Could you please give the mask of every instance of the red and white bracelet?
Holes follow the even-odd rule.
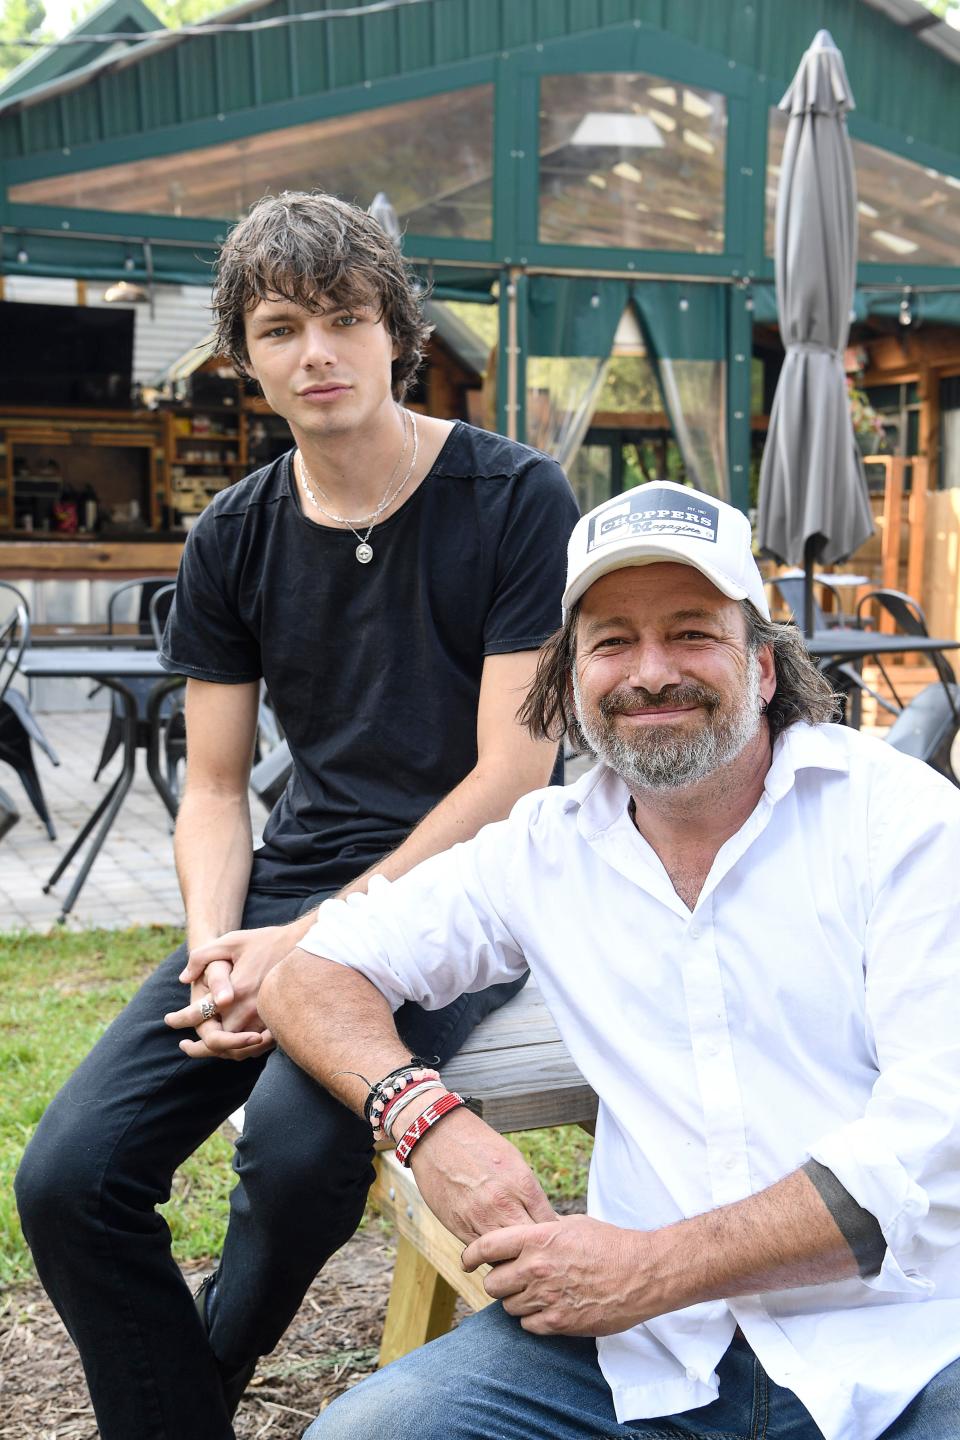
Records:
[[[408,1167],[410,1154],[418,1142],[432,1126],[453,1110],[466,1104],[464,1097],[457,1093],[447,1091],[438,1099],[427,1106],[398,1141],[395,1152],[397,1161],[404,1167]]]
[[[381,1138],[384,1133],[383,1120],[386,1111],[390,1109],[405,1091],[411,1091],[414,1086],[426,1081],[442,1084],[439,1074],[436,1070],[422,1066],[414,1061],[409,1067],[400,1067],[371,1088],[364,1109],[365,1116],[371,1124],[376,1138]]]
[[[446,1087],[438,1077],[413,1083],[403,1089],[397,1097],[392,1100],[384,1110],[379,1121],[379,1134],[376,1138],[386,1137],[394,1140],[393,1128],[403,1110],[416,1099],[433,1090],[445,1091]]]

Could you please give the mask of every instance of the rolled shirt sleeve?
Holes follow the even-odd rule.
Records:
[[[874,1289],[924,1297],[935,1288],[927,1273],[931,1263],[960,1242],[960,972],[956,866],[960,847],[960,821],[955,790],[931,771],[922,779],[906,826],[902,798],[886,819],[882,800],[874,807],[871,862],[873,892],[865,943],[866,1022],[880,1071],[863,1115],[821,1138],[808,1148],[812,1158],[829,1168],[859,1204],[877,1218],[888,1246],[879,1273],[863,1280]]]
[[[442,1008],[463,993],[477,991],[523,975],[527,963],[504,918],[505,879],[517,826],[526,827],[516,810],[510,820],[487,826],[473,839],[425,861],[394,882],[374,875],[366,893],[324,902],[312,927],[298,944],[302,949],[360,972],[383,994],[394,1010],[409,999],[429,1010]]]

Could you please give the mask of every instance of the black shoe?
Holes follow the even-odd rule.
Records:
[[[254,1358],[232,1371],[228,1371],[217,1362],[228,1417],[232,1420],[238,1408],[241,1399],[254,1373],[257,1362]],[[194,1295],[194,1302],[205,1333],[209,1337],[207,1307],[208,1300],[217,1278],[217,1271],[204,1279]]]

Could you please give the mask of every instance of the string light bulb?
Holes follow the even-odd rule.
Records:
[[[908,288],[904,292],[900,302],[898,319],[901,326],[908,327],[914,324],[915,319],[912,302],[913,300],[912,291]]]

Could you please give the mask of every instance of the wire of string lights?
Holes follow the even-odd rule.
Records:
[[[358,18],[435,2],[435,0],[373,0],[373,3],[355,5],[350,7],[276,16],[257,21],[216,23],[208,22],[169,29],[141,32],[115,32],[66,36],[57,40],[44,40],[28,37],[7,41],[5,45],[49,49],[73,45],[122,42],[134,45],[165,39],[208,36],[220,34],[248,33],[306,23]]]

